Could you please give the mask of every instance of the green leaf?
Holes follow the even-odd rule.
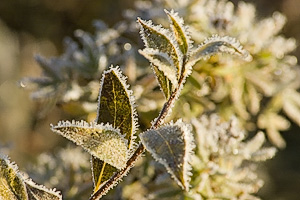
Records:
[[[154,65],[152,65],[152,68],[154,72],[159,83],[160,87],[163,92],[166,99],[169,99],[170,95],[171,96],[173,88],[171,81],[166,77],[162,71],[160,71],[158,67]]]
[[[189,186],[191,171],[190,173],[191,168],[189,163],[193,152],[194,145],[194,141],[190,126],[183,123],[182,120],[178,120],[175,124],[172,122],[164,126],[157,129],[151,129],[145,132],[140,134],[140,138],[142,142],[146,148],[152,155],[156,160],[165,166],[167,170],[175,180],[179,186],[180,186],[185,190],[189,190]]]
[[[189,50],[190,50],[191,42],[190,38],[185,26],[184,27],[184,23],[183,19],[178,16],[178,13],[177,13],[172,10],[170,12],[166,10],[164,10],[168,16],[169,20],[170,21],[172,30],[175,36],[176,40],[183,55],[187,55]]]
[[[113,128],[119,129],[121,134],[128,140],[128,149],[132,150],[136,144],[134,144],[135,138],[134,133],[136,132],[137,126],[136,112],[135,107],[134,98],[131,90],[128,89],[129,86],[126,83],[126,78],[123,76],[118,67],[112,68],[104,72],[101,82],[99,97],[98,101],[99,101],[96,123],[108,123],[112,124]],[[93,157],[92,158],[92,168],[94,184],[94,191],[97,191],[100,185],[107,180],[118,170],[111,165]]]
[[[119,169],[125,168],[127,160],[129,156],[127,139],[125,139],[123,135],[121,135],[119,130],[114,128],[110,125],[106,125],[94,123],[88,123],[84,121],[79,122],[71,121],[73,122],[65,121],[61,121],[55,126],[51,125],[51,129],[52,131],[61,135],[81,146],[92,155],[106,162]]]
[[[165,29],[161,26],[154,26],[151,21],[145,21],[138,18],[138,24],[139,22],[141,28],[140,33],[146,47],[149,48],[156,50],[160,52],[168,54],[169,56],[172,60],[177,70],[177,79],[179,79],[182,70],[183,56],[178,45],[176,40],[173,35],[169,30]]]
[[[50,190],[45,187],[41,185],[38,185],[31,180],[29,179],[28,178],[25,182],[26,187],[29,200],[61,200],[62,198],[60,194],[54,190]]]
[[[1,160],[0,167],[0,199],[17,199],[15,200],[24,199],[28,199],[28,195],[27,194],[25,185],[22,177],[18,171],[18,170],[17,166],[10,162],[7,156],[0,155],[0,162]]]
[[[152,65],[157,66],[160,71],[163,72],[164,76],[166,76],[171,82],[174,87],[176,87],[178,83],[176,72],[176,69],[172,60],[166,53],[160,52],[157,50],[149,48],[145,48],[144,50],[141,50],[138,52],[150,61]]]
[[[226,53],[234,55],[237,55],[241,57],[247,61],[251,61],[252,59],[251,55],[245,50],[243,48],[237,40],[233,38],[227,36],[223,37],[221,37],[217,35],[213,35],[212,37],[206,39],[197,49],[192,52],[188,63],[187,64],[187,69],[190,70],[193,65],[200,60],[209,58],[209,57],[218,53]]]
[[[62,198],[59,192],[57,192],[54,190],[50,190],[43,186],[38,185],[34,183],[31,179],[24,177],[18,170],[17,166],[9,161],[9,158],[6,156],[0,155],[0,199],[19,200],[61,200]]]

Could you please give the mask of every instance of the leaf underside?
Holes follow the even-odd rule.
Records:
[[[173,37],[172,33],[165,29],[160,26],[154,26],[149,20],[148,22],[140,19],[138,19],[138,23],[139,23],[141,28],[140,32],[146,47],[152,49],[156,50],[160,52],[168,54],[174,64],[176,71],[176,77],[178,82],[181,73],[182,57],[183,57],[179,47],[176,41]],[[157,78],[166,98],[169,97],[169,93],[171,93],[174,88],[170,87],[170,81],[164,75],[163,71],[159,70],[159,66],[152,65]]]
[[[179,120],[174,124],[172,123],[157,129],[152,129],[140,134],[141,141],[156,160],[165,166],[167,170],[172,176],[175,180],[179,186],[186,190],[190,189],[189,188],[190,174],[190,167],[189,163],[191,156],[192,150],[194,147],[193,142],[193,138],[190,131],[190,128],[183,123],[183,122]]]
[[[125,136],[128,141],[128,150],[132,147],[133,140],[133,136],[135,123],[133,105],[134,103],[131,98],[131,91],[128,90],[126,84],[125,79],[121,73],[118,68],[112,68],[104,73],[101,82],[101,87],[98,100],[99,102],[96,123],[107,123],[112,124],[113,127],[119,129],[121,134]],[[117,170],[117,169],[109,164],[102,161],[93,156],[92,159],[92,167],[94,186],[94,192],[98,190],[101,184],[109,179]]]

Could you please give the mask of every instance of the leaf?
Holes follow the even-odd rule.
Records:
[[[158,26],[154,26],[151,21],[145,21],[139,18],[138,19],[138,24],[139,22],[141,28],[140,33],[143,40],[147,48],[151,48],[159,51],[160,52],[168,54],[171,59],[172,59],[177,71],[176,76],[177,74],[177,79],[179,79],[182,70],[183,56],[180,50],[176,40],[173,35],[169,30],[165,29],[160,25]]]
[[[79,122],[71,121],[73,122],[65,121],[61,121],[55,126],[51,125],[51,129],[52,131],[61,135],[81,146],[92,155],[110,164],[119,169],[125,168],[127,160],[129,156],[127,139],[122,135],[121,135],[119,130],[114,128],[110,125],[106,125],[94,123],[88,123],[84,121]]]
[[[164,10],[168,16],[169,20],[170,21],[172,30],[175,36],[176,40],[183,55],[187,55],[189,50],[190,50],[191,44],[192,43],[190,39],[189,34],[184,25],[184,23],[183,19],[178,16],[178,13],[174,12],[174,10],[171,10],[171,12]]]
[[[134,135],[136,131],[137,127],[137,123],[135,105],[134,98],[131,90],[128,89],[129,86],[126,83],[126,78],[123,76],[118,67],[110,67],[112,68],[104,72],[101,82],[99,97],[98,102],[99,100],[96,123],[108,123],[112,124],[113,128],[119,129],[121,134],[125,136],[123,137],[128,140],[128,149],[130,150],[134,149],[135,143],[134,144],[135,137]],[[94,191],[97,191],[100,185],[107,180],[118,170],[110,165],[92,156],[92,168],[94,184]]]
[[[25,178],[18,170],[17,166],[9,161],[9,158],[6,156],[0,155],[0,199],[20,200],[61,200],[62,198],[61,194],[53,189],[52,190],[40,185],[38,185],[28,178]]]
[[[15,200],[24,199],[28,199],[28,195],[27,194],[25,185],[23,181],[23,179],[18,170],[17,166],[9,161],[8,157],[3,155],[0,155],[0,162],[1,160],[0,167],[0,199],[17,199]]]
[[[31,180],[32,179],[27,179],[25,182],[26,187],[29,199],[30,200],[61,200],[62,198],[60,194],[54,190],[50,190],[45,187],[42,185],[38,185]]]
[[[150,61],[149,62],[153,63],[151,64],[157,67],[161,72],[163,72],[163,75],[167,77],[175,88],[178,84],[177,76],[176,73],[176,69],[172,60],[168,55],[168,54],[160,52],[157,50],[149,48],[145,48],[147,49],[141,50],[138,52]]]
[[[171,96],[173,88],[171,81],[166,77],[162,71],[160,71],[158,67],[154,65],[152,65],[152,68],[154,72],[159,83],[160,87],[163,92],[166,99],[169,99],[170,95]]]
[[[178,120],[175,124],[172,122],[164,126],[157,129],[151,129],[145,132],[140,134],[140,138],[142,142],[146,148],[152,155],[156,160],[165,166],[167,170],[175,180],[179,186],[180,186],[185,190],[189,190],[189,186],[191,171],[190,173],[191,168],[189,164],[192,154],[194,146],[194,141],[190,126],[183,123],[182,120]]]
[[[187,62],[188,67],[187,68],[189,69],[197,62],[202,59],[204,59],[209,58],[209,57],[218,53],[226,53],[240,56],[247,61],[251,61],[252,59],[251,55],[245,50],[243,48],[237,40],[231,37],[225,36],[226,37],[221,37],[217,35],[213,35],[212,37],[208,38],[195,50],[191,53],[191,56],[188,63]]]

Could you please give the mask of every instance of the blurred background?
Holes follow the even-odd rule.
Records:
[[[29,92],[18,86],[18,81],[25,76],[36,77],[41,74],[41,70],[33,58],[36,53],[49,58],[60,55],[63,51],[63,40],[66,36],[73,37],[73,33],[77,28],[93,33],[92,21],[99,18],[111,26],[122,20],[122,12],[129,8],[133,8],[134,1],[130,0],[66,0],[62,1],[42,0],[1,0],[0,5],[0,147],[4,154],[8,154],[18,165],[22,171],[31,160],[42,152],[54,152],[58,148],[66,145],[66,140],[50,131],[49,124],[60,120],[69,118],[57,108],[50,111],[47,116],[42,118],[38,117],[39,105],[30,100]],[[282,133],[288,145],[284,150],[280,150],[275,158],[261,165],[262,171],[267,174],[261,174],[262,178],[265,177],[265,185],[259,194],[263,199],[289,200],[294,199],[300,199],[300,128],[294,124],[289,131]],[[275,10],[284,13],[288,20],[283,32],[286,37],[293,37],[300,41],[300,0],[252,0],[247,2],[251,2],[256,5],[259,18],[270,16]],[[300,47],[294,53],[300,60]],[[234,4],[239,1],[233,0]]]

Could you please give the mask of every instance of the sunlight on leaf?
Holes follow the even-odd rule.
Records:
[[[92,123],[88,123],[83,121],[79,122],[71,121],[73,122],[65,121],[67,122],[62,121],[55,126],[51,125],[51,130],[56,133],[60,134],[73,142],[81,146],[92,155],[110,164],[119,169],[126,167],[126,162],[128,158],[128,147],[127,140],[120,133],[118,129],[114,129],[111,125],[107,125]]]
[[[54,190],[50,190],[45,187],[42,185],[38,185],[31,180],[29,179],[28,178],[25,182],[26,187],[29,199],[30,200],[60,200],[63,198]]]
[[[250,61],[252,60],[252,56],[245,50],[243,48],[237,40],[233,38],[227,36],[223,37],[221,37],[217,35],[213,35],[212,37],[206,39],[203,43],[199,45],[197,49],[192,52],[190,60],[188,64],[189,67],[193,66],[195,63],[202,59],[206,59],[213,55],[217,54],[218,53],[227,53],[229,54],[241,56],[246,61]]]
[[[166,76],[171,82],[174,87],[176,87],[178,83],[176,72],[176,69],[172,60],[168,55],[168,54],[160,52],[158,50],[147,48],[143,49],[145,50],[140,50],[139,53],[149,60],[149,61],[152,65],[157,66],[160,71],[163,72],[164,76]]]
[[[0,174],[0,197],[4,199],[28,199],[28,197],[23,179],[21,175],[19,173],[17,166],[9,161],[8,157],[1,155],[0,154],[1,166],[0,164],[1,169]]]
[[[119,129],[121,134],[124,135],[125,139],[128,140],[127,148],[132,151],[136,145],[134,142],[136,137],[135,134],[137,127],[137,121],[136,117],[137,115],[135,108],[135,101],[131,90],[127,89],[130,87],[126,83],[126,77],[122,75],[122,74],[118,67],[110,67],[112,68],[104,72],[101,82],[99,97],[99,102],[96,123],[107,123],[112,124],[113,128]],[[100,185],[104,182],[108,180],[117,170],[115,167],[110,165],[110,163],[106,163],[92,156],[92,168],[95,190],[93,191],[97,191]]]
[[[154,65],[152,65],[152,68],[154,72],[159,83],[161,89],[164,94],[165,98],[168,99],[171,95],[173,88],[171,81],[166,77],[162,71],[160,71],[158,67]]]
[[[182,120],[179,120],[175,123],[171,122],[169,124],[157,129],[152,129],[140,134],[140,138],[142,142],[146,148],[157,161],[164,165],[173,178],[176,180],[177,184],[185,190],[189,190],[189,185],[191,173],[190,160],[191,162],[191,156],[193,152],[194,145],[194,141],[190,126],[183,123]]]
[[[24,200],[61,200],[62,198],[59,192],[56,192],[55,189],[48,189],[42,185],[38,185],[28,178],[25,178],[18,170],[17,166],[13,163],[10,162],[7,156],[0,155],[0,199],[19,200],[19,199]]]
[[[173,61],[173,62],[177,69],[177,78],[179,78],[181,73],[182,67],[183,56],[175,39],[173,35],[169,30],[164,28],[160,25],[157,26],[153,25],[151,21],[145,21],[139,18],[138,17],[138,22],[140,25],[140,33],[145,45],[147,48],[151,48],[167,54],[170,56]]]
[[[187,55],[192,43],[191,41],[188,33],[185,26],[183,25],[184,23],[183,19],[178,16],[178,13],[174,12],[174,10],[171,10],[171,12],[164,10],[168,16],[170,21],[172,30],[175,36],[176,40],[183,55]]]

